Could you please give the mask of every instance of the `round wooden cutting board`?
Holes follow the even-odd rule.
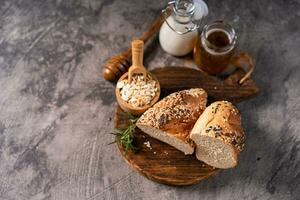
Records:
[[[146,177],[154,181],[165,184],[179,186],[195,184],[202,180],[214,175],[218,170],[196,159],[195,155],[187,155],[169,145],[151,137],[137,129],[134,136],[135,145],[140,149],[138,153],[134,153],[131,151],[126,151],[119,142],[118,147],[123,158],[130,166]],[[211,77],[197,70],[181,67],[164,67],[166,68],[157,69],[152,72],[161,83],[162,98],[170,93],[184,89],[191,88],[200,87],[206,90],[209,96],[209,102],[217,100],[228,100],[234,103],[249,99],[258,93],[259,90],[253,81],[251,80],[246,81],[243,85],[240,85],[236,82],[245,74],[241,71],[238,71],[222,81]],[[115,125],[116,128],[124,128],[128,126],[129,121],[122,113],[123,111],[118,107],[116,108]]]

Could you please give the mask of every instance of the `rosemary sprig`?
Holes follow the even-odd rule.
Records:
[[[119,128],[121,129],[115,128],[111,134],[115,135],[117,140],[109,144],[111,144],[117,142],[117,141],[121,143],[121,144],[125,149],[126,153],[128,150],[132,150],[135,154],[139,149],[134,144],[134,138],[133,134],[134,134],[136,127],[136,123],[139,118],[130,114],[131,113],[122,113],[122,115],[129,119],[129,125],[127,126],[128,127],[123,129]]]

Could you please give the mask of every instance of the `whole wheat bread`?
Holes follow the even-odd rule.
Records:
[[[238,159],[238,155],[242,150],[244,146],[245,136],[241,123],[241,117],[239,111],[230,102],[224,101],[218,101],[213,103],[208,107],[207,107],[194,126],[191,132],[190,137],[196,144],[196,158],[208,164],[217,168],[231,168],[236,166]]]
[[[187,154],[192,154],[194,151],[194,145],[189,136],[190,132],[192,129],[195,123],[204,110],[206,106],[207,100],[207,93],[203,89],[199,88],[193,88],[195,89],[184,90],[170,94],[170,95],[164,98],[149,109],[140,117],[136,124],[141,130],[149,135],[170,145]]]

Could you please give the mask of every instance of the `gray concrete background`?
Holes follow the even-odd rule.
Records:
[[[151,22],[166,2],[157,0],[138,1],[82,0],[54,0],[50,1],[26,0],[0,0],[0,178],[0,200],[55,199],[63,200],[134,199],[220,199],[224,200],[241,199],[300,199],[300,138],[299,134],[300,102],[300,31],[300,0],[253,1],[215,0],[207,0],[210,11],[209,20],[218,18],[233,21],[238,32],[240,49],[249,52],[255,60],[256,68],[253,78],[262,89],[260,95],[249,101],[239,104],[248,138],[245,151],[241,154],[239,166],[235,169],[222,171],[216,176],[193,186],[178,188],[151,182],[134,171],[122,160],[115,145],[106,145],[114,139],[109,133],[113,125],[114,101],[114,86],[100,78],[101,64],[107,58],[127,48],[132,38],[138,36]],[[156,40],[147,48],[145,65],[151,69],[168,65],[181,65],[195,67],[190,59],[175,58],[164,53]]]

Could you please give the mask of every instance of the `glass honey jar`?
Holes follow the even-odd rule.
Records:
[[[224,71],[229,64],[234,54],[236,48],[236,44],[237,38],[235,30],[229,24],[222,21],[216,21],[212,23],[204,26],[201,35],[196,44],[194,48],[194,59],[199,68],[206,72],[210,74],[218,74]]]

